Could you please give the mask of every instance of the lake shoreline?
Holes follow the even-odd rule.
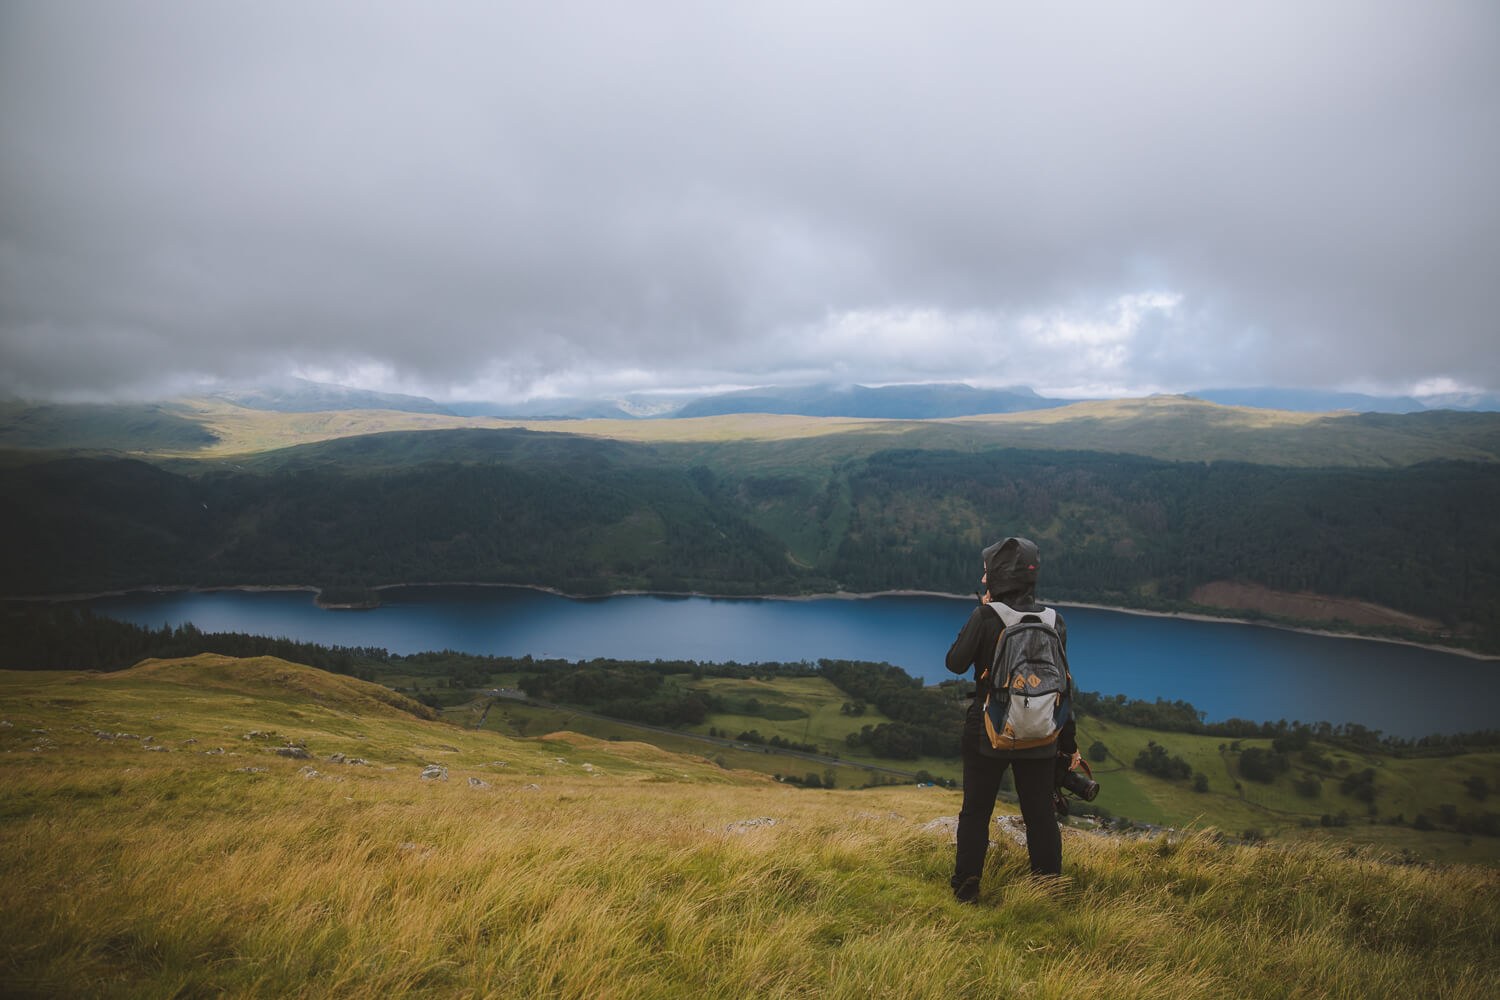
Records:
[[[541,592],[571,600],[591,600],[622,596],[806,602],[821,600],[866,600],[885,597],[926,597],[957,601],[977,601],[977,595],[906,589],[856,593],[842,591],[820,594],[789,595],[779,594],[724,595],[699,592],[677,592],[638,590],[623,590],[594,595],[572,594],[544,585],[466,581],[380,584],[367,588],[374,592],[407,588],[475,587],[520,589]],[[1500,656],[1459,647],[1419,642],[1411,640],[1193,612],[1160,611],[1064,600],[1054,602],[1060,608],[1079,608],[1139,616],[1259,627],[1329,638],[1374,641],[1463,656],[1480,661],[1500,661]],[[315,605],[326,610],[362,611],[379,607],[378,603],[325,604],[317,600],[322,588],[310,585],[232,585],[204,587],[184,585],[157,585],[81,594],[4,597],[8,601],[73,603],[97,599],[154,593],[273,592],[313,592]]]

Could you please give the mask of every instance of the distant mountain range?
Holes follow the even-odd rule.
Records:
[[[612,401],[571,398],[552,398],[513,403],[479,402],[452,402],[446,405],[450,411],[458,416],[539,419],[635,419],[618,404]]]
[[[991,413],[1004,413],[1055,408],[1078,400],[1045,398],[1026,387],[982,389],[959,383],[893,385],[877,387],[825,384],[800,387],[767,387],[709,396],[689,402],[671,415],[677,417],[695,417],[754,412],[809,416],[908,419],[948,418]]]
[[[281,412],[313,412],[375,409],[448,415],[457,415],[454,410],[425,397],[401,394],[377,392],[296,378],[283,381],[226,388],[214,391],[208,395],[245,408]]]
[[[1500,411],[1500,393],[1452,393],[1420,397],[1407,396],[1384,397],[1355,393],[1263,387],[1255,388],[1202,390],[1188,394],[1201,399],[1223,405],[1303,412],[1326,412],[1346,410],[1358,412],[1405,413],[1442,409],[1477,411]]]
[[[369,391],[299,379],[280,383],[218,390],[212,396],[247,408],[287,412],[375,409],[460,416],[482,416],[528,419],[641,419],[714,416],[741,413],[766,413],[807,416],[900,419],[943,419],[984,414],[1021,412],[1061,407],[1081,400],[1041,396],[1023,385],[988,390],[961,383],[901,384],[874,387],[827,383],[799,386],[771,386],[703,396],[636,394],[615,398],[551,398],[512,403],[466,401],[441,403],[426,397]],[[1304,412],[1354,411],[1401,414],[1435,410],[1500,411],[1500,393],[1454,393],[1432,396],[1380,396],[1343,392],[1262,387],[1200,390],[1188,395],[1222,405]]]

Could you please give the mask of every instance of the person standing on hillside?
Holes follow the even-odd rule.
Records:
[[[1032,876],[1053,877],[1061,874],[1061,838],[1053,803],[1056,757],[1061,752],[1078,761],[1074,722],[1070,715],[1054,741],[1038,747],[1010,750],[995,750],[986,732],[983,707],[991,669],[1004,624],[989,604],[999,602],[1018,612],[1041,612],[1046,610],[1034,600],[1040,551],[1026,538],[1009,537],[982,550],[985,591],[946,655],[946,667],[958,675],[973,669],[978,690],[966,716],[961,742],[963,773],[963,802],[958,823],[955,868],[950,882],[957,900],[968,903],[977,900],[993,811],[1002,779],[1008,768],[1012,771],[1026,832]],[[1055,629],[1065,649],[1067,631],[1061,615],[1056,616]]]

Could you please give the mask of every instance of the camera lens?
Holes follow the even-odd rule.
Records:
[[[1084,801],[1092,801],[1098,796],[1099,784],[1084,774],[1069,769],[1070,755],[1058,755],[1055,771],[1055,785],[1072,793]]]
[[[1099,791],[1099,784],[1083,775],[1075,772],[1069,772],[1063,783],[1064,787],[1085,801],[1094,801]]]

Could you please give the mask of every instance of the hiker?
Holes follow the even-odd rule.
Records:
[[[982,550],[985,592],[946,655],[946,667],[959,675],[973,667],[977,690],[966,717],[961,740],[963,771],[963,803],[958,822],[955,867],[951,882],[957,900],[970,903],[977,899],[996,797],[1007,768],[1011,769],[1025,827],[1031,872],[1037,877],[1061,875],[1061,837],[1054,810],[1055,765],[1058,752],[1071,755],[1073,767],[1079,763],[1072,713],[1054,738],[1042,745],[1020,749],[996,749],[986,729],[984,703],[991,684],[988,677],[1004,625],[991,603],[998,602],[1017,612],[1045,612],[1034,598],[1040,552],[1029,539],[1009,537]],[[1055,617],[1055,630],[1065,650],[1066,630],[1061,615]]]

